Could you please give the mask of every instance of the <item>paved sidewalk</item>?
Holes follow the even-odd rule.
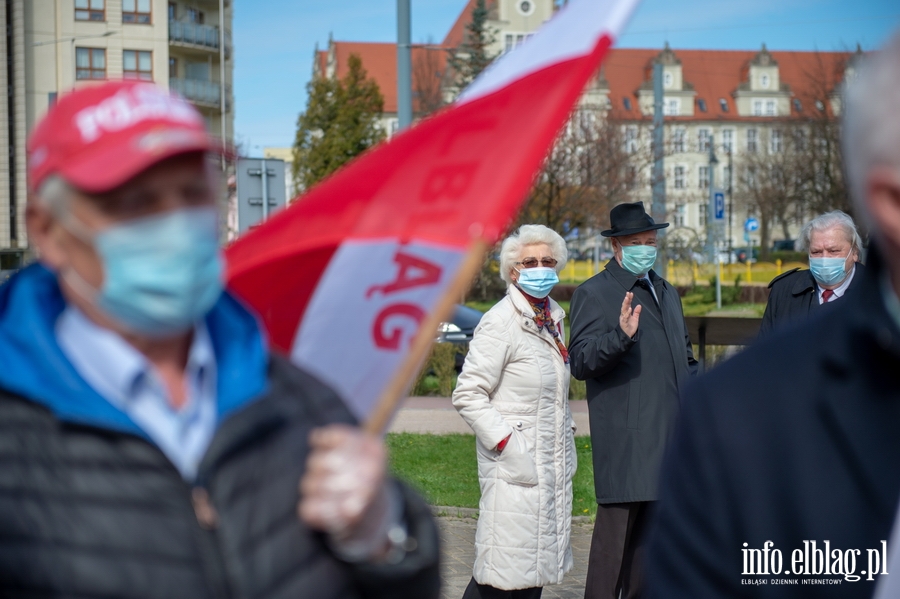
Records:
[[[406,399],[393,421],[389,432],[401,432],[443,434],[472,434],[472,430],[459,415],[452,405],[450,398],[430,397],[411,397]],[[589,426],[586,400],[576,400],[569,403],[577,428],[576,435],[589,435]]]
[[[460,599],[471,577],[474,558],[474,539],[476,520],[470,517],[439,516],[438,520],[442,538],[442,584],[441,599]],[[572,541],[574,568],[565,576],[562,584],[544,587],[542,599],[583,599],[592,526],[580,518],[572,526]]]

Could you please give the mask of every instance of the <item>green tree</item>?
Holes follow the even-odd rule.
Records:
[[[298,189],[305,190],[332,173],[355,157],[384,139],[385,134],[378,121],[380,115],[383,111],[383,98],[376,81],[368,78],[358,55],[351,55],[348,59],[348,72],[342,79],[315,77],[308,85],[309,98],[306,111],[299,115],[293,152],[294,156],[293,177]]]
[[[494,57],[489,52],[489,48],[495,41],[496,32],[487,25],[489,13],[484,0],[478,0],[473,8],[471,21],[466,25],[464,39],[459,47],[449,51],[448,63],[454,74],[454,82],[458,90],[462,90],[478,76],[492,61]]]

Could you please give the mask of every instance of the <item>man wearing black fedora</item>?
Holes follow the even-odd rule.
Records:
[[[641,547],[652,504],[657,498],[657,478],[665,446],[678,411],[678,388],[697,370],[678,294],[672,286],[651,269],[656,260],[657,229],[668,227],[668,223],[657,223],[646,213],[642,202],[619,204],[610,211],[611,228],[600,234],[610,238],[615,255],[604,270],[578,287],[571,300],[570,364],[573,377],[586,381],[592,443],[595,488],[598,510],[591,546],[585,593],[585,599],[617,599],[620,589],[625,599],[639,596],[641,584]]]

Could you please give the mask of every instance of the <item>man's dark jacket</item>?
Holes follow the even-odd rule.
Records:
[[[95,393],[75,371],[55,342],[54,322],[64,306],[54,275],[37,265],[23,271],[0,288],[0,448],[0,597],[207,598],[339,598],[438,597],[437,532],[424,502],[398,485],[406,506],[405,521],[419,546],[395,565],[351,565],[336,558],[321,535],[306,528],[297,516],[298,484],[304,472],[310,429],[329,423],[352,423],[353,417],[330,389],[281,358],[268,356],[254,319],[235,300],[224,294],[206,319],[216,356],[219,425],[194,481],[188,482],[133,421]]]
[[[578,287],[571,300],[570,366],[574,378],[586,381],[592,444],[595,490],[598,504],[656,500],[657,496],[657,480],[664,449],[678,410],[678,387],[685,383],[696,367],[679,297],[675,289],[651,270],[649,274],[660,303],[660,311],[652,303],[652,296],[646,295],[648,305],[643,305],[637,332],[633,340],[619,327],[619,316],[626,291],[636,292],[632,306],[641,305],[635,276],[622,268],[616,260],[611,260],[604,270]]]
[[[826,304],[819,304],[817,286],[810,270],[794,270],[781,274],[769,283],[770,292],[760,330],[760,337],[767,336],[777,329],[801,322],[821,309],[830,309],[844,298],[835,298]],[[847,290],[848,292],[859,285],[864,277],[865,267],[857,261],[854,273]]]
[[[827,539],[832,550],[860,550],[855,574],[867,569],[867,549],[881,549],[881,541],[889,541],[900,495],[900,393],[897,386],[900,369],[900,330],[885,309],[877,280],[880,270],[873,252],[863,281],[831,309],[814,316],[800,326],[765,339],[685,388],[679,424],[663,468],[656,524],[651,534],[646,567],[650,597],[670,599],[736,598],[749,597],[854,598],[871,597],[875,583],[864,579],[832,585],[774,585],[771,579],[822,579],[831,577],[810,575],[744,576],[743,549],[762,549],[767,540],[782,553],[784,567],[792,569],[792,552],[813,540],[821,550]],[[767,580],[765,585],[742,585],[742,580]]]

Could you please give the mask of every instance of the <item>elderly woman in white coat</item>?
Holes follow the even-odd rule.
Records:
[[[475,433],[481,495],[475,543],[476,554],[472,577],[463,599],[539,599],[543,585],[558,584],[572,565],[570,538],[572,502],[572,481],[576,467],[573,421],[567,400],[570,377],[563,325],[564,310],[548,296],[568,258],[564,240],[554,231],[542,225],[524,225],[502,243],[500,260],[501,276],[508,285],[507,295],[483,316],[476,330],[453,397],[453,404]]]

